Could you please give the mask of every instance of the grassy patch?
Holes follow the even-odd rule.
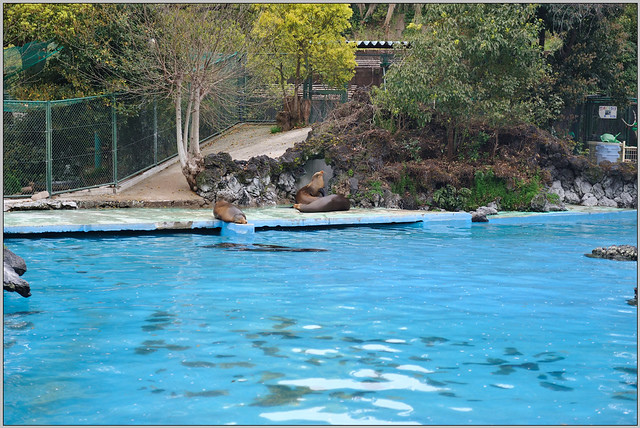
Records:
[[[540,178],[537,174],[528,180],[514,179],[509,183],[503,178],[496,177],[491,169],[484,171],[477,171],[474,178],[474,184],[471,190],[471,194],[467,202],[466,209],[474,209],[499,199],[503,210],[518,211],[525,211],[529,209],[531,201],[541,190],[541,182]]]

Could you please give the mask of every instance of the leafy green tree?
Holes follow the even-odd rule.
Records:
[[[557,76],[554,86],[554,90],[570,110],[585,99],[587,95],[601,94],[611,96],[620,105],[626,105],[628,96],[637,96],[637,4],[544,4],[539,6],[537,14],[542,25],[541,42],[543,44],[546,33],[561,40],[558,48],[549,54],[548,60]]]
[[[12,81],[10,92],[15,98],[31,100],[44,100],[79,97],[109,92],[114,86],[121,86],[125,80],[133,80],[136,73],[135,68],[126,63],[134,56],[130,28],[140,22],[142,8],[138,5],[114,4],[4,4],[4,45],[5,49],[15,46],[21,46],[34,41],[50,42],[49,49],[57,48],[61,50],[47,59],[46,66],[35,73],[28,69],[21,73],[17,82]]]
[[[341,87],[354,76],[356,44],[346,42],[344,34],[349,27],[352,11],[347,4],[256,4],[259,15],[253,28],[252,34],[263,48],[261,54],[252,55],[251,63],[265,80],[280,87],[285,106],[285,110],[290,116],[291,122],[295,123],[308,120],[302,110],[302,104],[298,95],[302,84],[307,79],[317,75],[324,83],[334,87]],[[287,102],[288,97],[292,103]]]
[[[407,36],[411,46],[401,53],[401,60],[392,66],[386,76],[386,88],[374,91],[375,103],[396,118],[409,117],[423,126],[435,117],[442,121],[447,129],[447,154],[452,158],[465,130],[473,123],[493,127],[516,122],[531,122],[545,119],[548,104],[536,90],[549,75],[538,44],[538,28],[534,18],[535,6],[519,4],[427,4],[422,10],[422,25],[409,24]]]

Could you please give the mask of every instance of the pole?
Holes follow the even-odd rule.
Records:
[[[94,168],[97,169],[101,167],[101,146],[99,137],[97,131],[94,131]]]
[[[52,193],[52,125],[51,102],[47,100],[46,105],[46,189],[50,196]]]
[[[154,165],[158,165],[158,134],[157,111],[157,101],[154,97],[153,106],[153,111],[154,141]]]
[[[113,193],[117,193],[118,178],[117,177],[117,132],[116,113],[116,109],[115,105],[116,101],[115,95],[112,95],[112,104],[111,108],[112,114],[112,152],[113,172],[113,176],[114,188]]]

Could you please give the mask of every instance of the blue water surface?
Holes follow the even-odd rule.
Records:
[[[259,231],[246,246],[214,246],[234,241],[224,236],[190,234],[6,239],[7,247],[26,259],[33,296],[25,299],[14,293],[4,294],[4,424],[112,425],[415,424],[461,425],[532,424],[608,425],[637,423],[637,308],[627,304],[637,282],[637,263],[585,258],[595,246],[637,243],[637,220],[628,216],[615,220],[562,224],[479,225],[423,229],[420,225],[289,231]],[[275,251],[266,245],[327,250],[311,252]]]

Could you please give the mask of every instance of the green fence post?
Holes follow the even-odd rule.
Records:
[[[46,105],[46,189],[50,196],[52,193],[52,127],[51,102],[47,100]]]
[[[117,193],[117,186],[118,182],[117,173],[117,134],[116,111],[116,105],[115,107],[116,100],[115,96],[112,96],[112,104],[111,108],[112,112],[112,148],[113,170],[114,192],[112,193]]]
[[[97,131],[94,131],[94,168],[97,169],[101,167],[101,145],[99,137]]]
[[[154,141],[154,165],[158,165],[158,134],[157,111],[157,102],[156,98],[154,98],[153,105],[153,117],[154,135],[153,133]]]

